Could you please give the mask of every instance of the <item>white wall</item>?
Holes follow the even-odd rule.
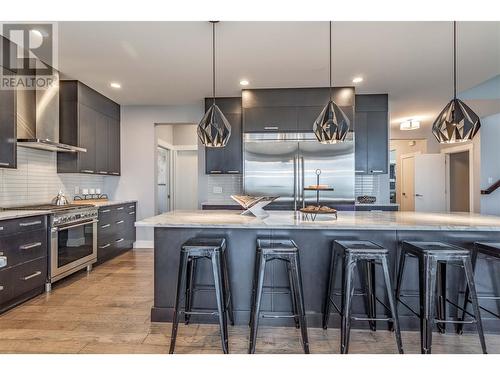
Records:
[[[203,103],[201,101],[192,105],[178,106],[121,106],[121,177],[116,181],[106,180],[108,190],[114,191],[114,199],[138,199],[137,217],[138,220],[155,215],[155,167],[156,149],[155,124],[160,123],[164,124],[183,123],[197,123],[203,115]],[[137,247],[152,246],[152,242],[143,242],[153,240],[153,230],[149,228],[137,228]]]
[[[481,168],[480,185],[483,190],[487,188],[492,184],[487,180],[491,178],[493,183],[500,179],[500,149],[499,145],[500,135],[500,113],[481,119],[482,125],[480,132],[481,136]],[[483,195],[480,197],[481,201],[481,213],[486,214],[500,215],[500,188],[489,195]]]

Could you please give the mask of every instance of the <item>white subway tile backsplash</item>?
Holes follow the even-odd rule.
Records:
[[[57,153],[20,147],[17,152],[18,163],[17,169],[0,169],[0,207],[5,207],[17,205],[41,203],[48,203],[61,189],[70,200],[74,195],[75,191],[75,187],[79,187],[80,190],[84,188],[97,188],[104,192],[104,177],[79,174],[57,174]]]
[[[241,173],[237,175],[230,174],[232,175],[208,175],[208,203],[224,204],[228,204],[234,203],[230,196],[237,194],[241,194],[243,190],[243,182]],[[218,188],[222,188],[222,193],[216,193],[221,190]]]

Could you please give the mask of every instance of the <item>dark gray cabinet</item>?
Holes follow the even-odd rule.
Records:
[[[205,158],[206,174],[242,174],[242,124],[241,97],[232,97],[230,98],[217,98],[216,103],[219,107],[231,125],[231,136],[227,144],[224,148],[205,148]],[[213,98],[205,98],[205,105],[206,111],[213,103]]]
[[[242,94],[243,118],[243,126],[244,132],[312,132],[314,122],[330,99],[330,88],[291,88],[289,89],[266,89],[244,90]],[[334,87],[332,91],[332,98],[346,113],[349,119],[353,122],[354,87]]]
[[[119,255],[126,251],[131,249],[136,239],[135,225],[136,217],[136,203],[133,202],[115,205],[105,206],[99,208],[97,240],[97,251],[98,263],[102,263]]]
[[[388,111],[388,94],[370,94],[368,95],[356,95],[355,120],[355,165],[356,173],[361,174],[388,174],[389,136]]]
[[[0,221],[0,253],[4,266],[0,268],[0,313],[5,311],[43,292],[47,278],[48,236],[47,227],[47,216],[36,216],[26,218]]]
[[[60,81],[60,142],[86,148],[88,152],[68,153],[58,153],[58,173],[83,173],[107,175],[120,175],[120,106],[116,103],[80,82],[76,81]]]
[[[0,168],[17,168],[17,155],[16,151],[17,139],[17,134],[16,127],[17,129],[16,114],[16,90],[0,90]]]

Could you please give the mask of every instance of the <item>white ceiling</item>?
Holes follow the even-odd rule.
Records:
[[[80,80],[124,105],[173,105],[194,103],[211,94],[211,25],[207,22],[61,22],[59,26],[59,69],[67,76]],[[429,125],[452,95],[452,22],[334,22],[333,27],[333,76],[335,85],[352,85],[352,78],[361,74],[365,80],[356,86],[357,93],[389,93],[392,124],[396,126],[404,119],[415,116],[420,117],[424,125]],[[241,89],[239,82],[243,77],[250,81],[249,88],[328,86],[328,22],[220,22],[217,27],[217,96],[238,96]],[[458,27],[458,88],[461,92],[500,74],[500,22],[459,22]],[[499,109],[500,101],[477,103],[482,115]],[[111,81],[121,82],[122,88],[118,90],[108,87]]]

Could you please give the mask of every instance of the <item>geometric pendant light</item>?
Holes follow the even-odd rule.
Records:
[[[216,94],[215,83],[216,76],[215,75],[216,70],[215,63],[215,28],[217,21],[210,21],[212,24],[212,64],[213,76],[212,89],[213,103],[206,112],[198,125],[197,132],[199,138],[203,145],[207,147],[225,147],[231,135],[231,126],[227,119],[219,108],[215,103]]]
[[[313,125],[313,131],[317,139],[320,143],[327,144],[339,143],[344,141],[349,130],[350,122],[346,115],[336,103],[332,100],[332,23],[330,20],[329,27],[329,87],[330,93],[329,101],[315,121]]]
[[[469,107],[462,101],[456,97],[456,21],[454,21],[453,38],[453,57],[454,87],[453,98],[440,113],[434,122],[432,128],[433,133],[439,143],[454,143],[467,141],[472,139],[477,133],[481,126],[479,116]]]

